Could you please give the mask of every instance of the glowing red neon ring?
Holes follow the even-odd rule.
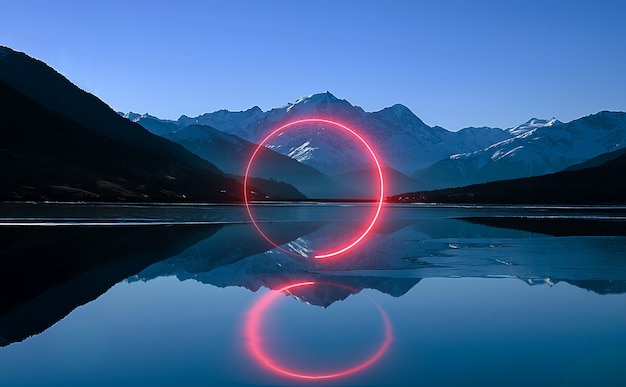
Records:
[[[245,327],[245,332],[248,342],[250,352],[263,364],[270,369],[281,374],[292,377],[311,380],[316,379],[328,379],[346,376],[360,371],[370,366],[381,358],[388,348],[393,338],[391,324],[389,318],[383,309],[376,303],[372,301],[382,316],[385,327],[385,339],[375,353],[364,361],[350,368],[337,372],[322,374],[313,374],[294,371],[280,365],[265,353],[260,343],[262,340],[258,331],[261,324],[261,316],[266,309],[280,296],[284,293],[296,287],[307,286],[316,284],[316,282],[310,281],[288,285],[282,288],[277,291],[268,293],[262,297],[253,307],[248,314],[248,318]]]
[[[314,258],[320,259],[333,257],[347,251],[359,243],[372,229],[378,218],[382,208],[384,197],[384,180],[381,166],[374,152],[368,143],[355,131],[344,125],[327,119],[310,118],[290,122],[273,131],[260,142],[250,158],[246,168],[243,185],[245,206],[254,226],[261,235],[269,242],[273,245],[279,248],[259,227],[252,214],[248,197],[248,179],[250,170],[254,159],[261,148],[276,134],[295,125],[306,123],[324,123],[334,125],[346,131],[351,134],[363,144],[369,152],[376,166],[379,175],[380,193],[376,211],[370,223],[363,233],[345,247],[329,253],[315,255]]]

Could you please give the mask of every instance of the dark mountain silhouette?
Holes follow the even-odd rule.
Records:
[[[626,203],[626,153],[595,167],[561,172],[535,177],[498,181],[456,188],[428,191],[411,192],[393,196],[387,199],[391,202],[427,202],[450,203],[487,203],[510,204],[621,204]]]
[[[2,163],[2,179],[0,183],[0,198],[4,200],[19,200],[146,201],[223,200],[229,198],[220,191],[239,193],[241,189],[235,180],[226,178],[219,170],[207,163],[204,167],[188,165],[184,158],[180,161],[172,157],[159,157],[156,153],[90,130],[84,126],[60,114],[49,110],[0,81],[0,159]]]
[[[121,117],[95,96],[81,90],[46,64],[4,47],[0,47],[3,54],[0,58],[0,156],[2,176],[0,183],[0,200],[121,201],[200,201],[241,200],[241,184],[226,175],[212,164],[200,158],[178,145],[150,133],[140,126]]]
[[[34,100],[47,109],[60,114],[82,125],[92,131],[145,150],[149,153],[161,152],[165,156],[185,161],[195,167],[217,170],[204,161],[190,155],[181,148],[151,134],[138,125],[135,125],[121,117],[97,97],[80,89],[63,76],[44,63],[28,56],[5,47],[0,47],[6,53],[0,60],[0,79],[28,97]]]
[[[0,228],[0,264],[3,268],[0,272],[0,347],[41,332],[60,320],[77,307],[95,299],[117,283],[140,272],[151,265],[176,255],[199,244],[204,247],[199,253],[211,267],[220,267],[247,256],[261,253],[274,247],[263,239],[250,224],[229,224],[187,225],[183,224],[128,226],[122,225],[113,226],[82,226],[30,227],[20,226]],[[275,236],[277,243],[287,242],[313,230],[320,225],[299,223]]]
[[[106,227],[102,226],[76,227],[68,226],[46,227],[0,227],[0,264],[3,268],[0,272],[0,347],[43,331],[77,307],[95,299],[119,281],[140,271],[151,264],[167,258],[180,252],[217,231],[222,225],[194,226],[187,225],[169,226],[155,226],[148,225],[139,227],[125,226]]]

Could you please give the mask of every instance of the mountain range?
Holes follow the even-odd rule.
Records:
[[[162,133],[175,125],[180,128],[193,124],[207,125],[254,143],[260,142],[268,133],[286,123],[296,120],[315,117],[338,121],[363,135],[371,144],[386,166],[408,175],[428,166],[452,153],[469,152],[481,149],[511,136],[500,129],[488,128],[467,128],[454,133],[437,126],[428,126],[404,105],[399,104],[374,112],[367,112],[343,99],[339,99],[329,91],[300,98],[292,103],[264,112],[256,106],[246,111],[234,112],[223,110],[194,117],[181,116],[177,121],[161,120],[164,125],[157,129]],[[314,167],[329,176],[371,167],[369,159],[363,156],[362,147],[354,141],[338,143],[337,138],[341,135],[341,131],[328,126],[315,126],[312,131],[304,131],[306,125],[302,125],[270,140],[266,146]],[[144,125],[144,117],[154,124],[155,117],[130,113],[126,116],[152,130],[150,124]]]
[[[418,172],[413,176],[426,180],[439,187],[452,187],[499,180],[543,175],[560,171],[568,167],[585,161],[599,155],[623,148],[626,144],[626,114],[619,112],[608,112],[604,111],[563,124],[556,119],[546,120],[533,119],[523,126],[508,130],[514,137],[498,142],[480,150],[469,153],[455,154],[441,160],[422,171]]]
[[[438,126],[428,126],[405,106],[398,104],[370,113],[328,92],[310,95],[268,111],[255,107],[239,112],[222,110],[194,117],[182,116],[177,120],[166,120],[147,114],[126,113],[123,118],[95,96],[80,89],[44,63],[6,47],[0,47],[0,156],[3,178],[0,182],[0,200],[170,201],[210,201],[241,200],[243,175],[250,156],[267,134],[286,123],[313,117],[336,121],[357,131],[375,150],[385,172],[386,196],[551,174],[570,168],[597,167],[626,145],[626,113],[604,111],[569,122],[535,119],[509,129],[474,127],[452,132]],[[377,195],[373,188],[374,164],[360,142],[332,124],[307,124],[292,127],[270,138],[258,154],[250,174],[255,199],[281,198],[286,199],[373,199]]]
[[[602,112],[565,123],[554,118],[544,119],[533,118],[522,124],[506,129],[483,127],[471,127],[455,132],[436,126],[428,126],[406,107],[399,104],[374,112],[366,112],[361,108],[326,92],[304,97],[280,107],[265,112],[256,106],[245,111],[233,112],[222,110],[194,117],[182,116],[177,120],[165,120],[146,114],[126,113],[125,117],[140,124],[149,130],[184,146],[191,151],[223,168],[229,161],[225,155],[207,150],[200,144],[207,143],[212,136],[223,137],[219,132],[230,134],[230,142],[247,141],[253,144],[261,141],[267,134],[288,122],[314,117],[327,118],[351,125],[371,143],[384,164],[389,183],[386,187],[389,195],[412,191],[454,187],[484,182],[542,175],[557,172],[573,165],[626,146],[626,114],[619,112]],[[367,187],[372,185],[373,165],[361,147],[352,139],[344,137],[331,125],[306,125],[302,124],[268,140],[265,147],[310,166],[337,183],[353,187]],[[278,179],[289,182],[306,194],[306,188],[291,180],[294,174],[285,173]],[[199,126],[207,128],[206,132],[193,135],[186,128]],[[306,175],[296,174],[301,179]]]

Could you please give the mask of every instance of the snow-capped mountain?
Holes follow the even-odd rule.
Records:
[[[258,106],[238,113],[223,110],[194,117],[183,116],[176,121],[161,120],[166,126],[157,127],[149,115],[136,121],[160,136],[173,123],[180,128],[193,124],[207,125],[257,144],[274,130],[287,123],[295,120],[314,117],[335,120],[353,129],[364,136],[380,157],[385,165],[407,174],[426,167],[450,154],[472,152],[512,136],[503,130],[490,128],[470,128],[456,132],[451,132],[440,127],[429,127],[406,107],[399,104],[374,112],[367,112],[343,99],[339,99],[329,92],[306,96],[281,107],[264,112]],[[276,151],[309,165],[330,176],[358,171],[372,167],[372,162],[360,143],[353,137],[331,125],[304,125],[297,127],[292,127],[281,135],[271,138],[266,145]]]
[[[502,131],[486,130],[489,134],[476,144],[467,141],[465,133],[451,132],[439,127],[429,127],[407,108],[399,104],[375,112],[369,113],[345,100],[337,98],[328,91],[302,98],[281,108],[271,110],[253,127],[248,130],[252,141],[259,141],[261,137],[282,123],[303,118],[320,117],[336,120],[354,129],[364,136],[380,157],[385,165],[407,174],[427,166],[439,159],[454,153],[460,148],[464,152],[480,149],[510,136]],[[339,139],[341,132],[331,127],[320,126],[323,130],[315,130],[319,124],[308,131],[303,127],[294,128],[282,135],[271,140],[268,146],[284,154],[290,154],[325,173],[332,175],[354,172],[363,169],[372,168],[373,164],[359,143],[349,136]]]
[[[304,97],[280,107],[264,112],[258,107],[239,112],[222,110],[193,118],[185,116],[176,121],[159,120],[149,115],[127,115],[159,136],[192,124],[208,125],[227,133],[233,134],[253,143],[258,143],[274,130],[289,122],[312,117],[334,120],[352,128],[362,135],[375,150],[383,165],[410,176],[415,180],[414,190],[441,188],[498,180],[539,175],[559,171],[569,166],[624,146],[624,130],[623,113],[603,112],[564,124],[555,118],[547,119],[533,118],[522,124],[505,130],[486,127],[469,127],[454,133],[440,127],[427,125],[405,106],[398,104],[373,112],[367,112],[343,99],[339,99],[329,92]],[[374,168],[372,160],[356,139],[330,124],[305,124],[292,127],[267,141],[268,148],[306,164],[329,176],[370,176],[362,172]],[[359,184],[367,182],[362,179],[351,179]]]
[[[554,117],[548,120],[544,119],[532,118],[528,121],[522,124],[506,130],[510,134],[513,136],[517,136],[529,131],[540,128],[545,127],[550,127],[550,126],[562,124],[563,123],[559,121]]]
[[[499,142],[478,151],[452,155],[415,174],[416,178],[423,179],[441,187],[452,187],[497,180],[534,176],[560,171],[571,165],[583,162],[598,155],[626,147],[626,113],[605,111],[566,123],[561,123],[555,119],[545,120],[533,119],[524,124],[507,131],[517,136]]]

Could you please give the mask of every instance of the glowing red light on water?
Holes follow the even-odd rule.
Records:
[[[272,241],[262,230],[257,223],[252,213],[250,206],[248,182],[249,177],[254,160],[258,153],[273,136],[298,125],[315,123],[322,124],[328,124],[345,131],[351,135],[364,146],[371,157],[378,173],[377,179],[379,186],[376,210],[370,221],[363,231],[358,234],[356,238],[343,247],[330,252],[315,255],[315,259],[322,259],[334,257],[348,251],[362,241],[372,229],[377,221],[380,215],[384,199],[384,179],[382,169],[379,161],[374,151],[364,138],[355,131],[347,126],[332,120],[317,118],[309,118],[290,122],[276,129],[270,133],[260,142],[250,158],[246,168],[243,185],[244,193],[244,200],[247,211],[254,226],[263,238],[276,247],[280,248],[277,244]]]
[[[384,340],[374,353],[356,365],[337,371],[325,373],[319,373],[299,371],[292,369],[280,364],[278,360],[270,356],[264,349],[262,345],[263,339],[260,333],[262,322],[262,317],[265,311],[282,295],[287,294],[293,289],[319,284],[312,281],[289,284],[276,291],[270,292],[262,296],[251,309],[248,314],[245,326],[245,333],[248,340],[248,347],[251,354],[263,365],[274,372],[291,377],[302,379],[316,380],[337,378],[356,373],[365,369],[379,360],[386,351],[391,343],[392,339],[392,330],[390,320],[386,313],[378,304],[373,301],[372,302],[379,312],[382,318],[384,324],[385,336]],[[345,286],[334,284],[326,284],[342,287]]]

